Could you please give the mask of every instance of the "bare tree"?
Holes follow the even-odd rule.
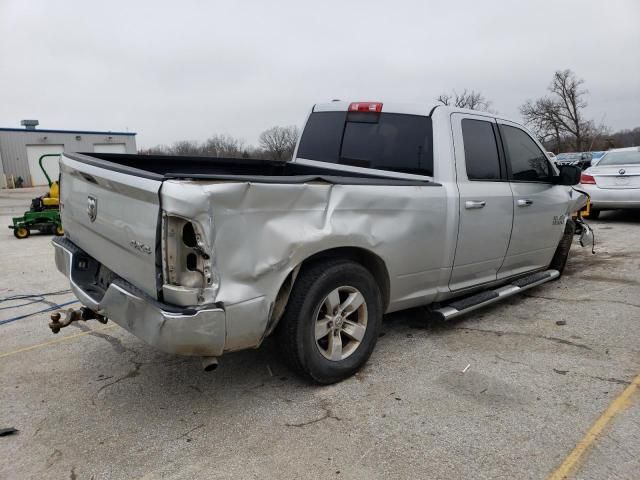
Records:
[[[582,88],[584,80],[578,79],[570,69],[556,71],[548,88],[550,94],[535,101],[529,100],[519,108],[526,122],[543,138],[548,137],[552,133],[559,147],[561,137],[569,136],[572,140],[572,148],[578,152],[590,146],[585,144],[585,134],[594,129],[593,123],[584,119],[583,109],[587,106],[585,95],[589,92]]]
[[[288,160],[292,157],[299,134],[299,129],[295,126],[290,126],[284,127],[276,126],[264,131],[260,134],[259,141],[261,148],[265,151],[269,158],[276,160]]]
[[[200,154],[200,147],[197,141],[189,140],[182,140],[174,143],[169,149],[169,154],[173,155],[186,156],[196,156]]]
[[[554,142],[554,150],[558,153],[561,147],[562,137],[564,130],[559,119],[559,109],[557,104],[548,98],[542,98],[535,101],[529,100],[519,108],[526,124],[530,127],[540,140],[546,144],[550,144],[552,139]]]
[[[238,158],[242,157],[246,151],[244,141],[228,135],[223,135],[215,134],[202,143],[191,140],[186,140],[175,142],[171,146],[163,145],[159,145],[145,149],[140,149],[139,154],[148,155],[165,155],[188,156],[204,156],[215,157]]]
[[[454,106],[460,108],[464,108],[483,111],[490,111],[491,102],[481,93],[473,90],[468,91],[466,88],[462,93],[459,93],[454,90],[450,93],[443,93],[436,98],[436,101],[446,106]]]
[[[567,69],[562,71],[556,71],[551,84],[549,90],[555,97],[556,102],[558,106],[558,113],[557,118],[566,131],[575,137],[575,145],[576,151],[581,151],[583,144],[583,132],[588,127],[583,117],[582,111],[587,105],[584,97],[588,92],[580,87],[584,84],[584,80],[576,78],[575,74],[571,70]]]
[[[606,145],[610,148],[615,148],[636,146],[640,146],[640,127],[637,127],[633,129],[627,129],[612,133],[607,136],[605,141]]]
[[[205,156],[224,158],[241,158],[245,150],[245,146],[244,141],[228,135],[224,135],[214,134],[203,143],[201,147],[201,154]]]

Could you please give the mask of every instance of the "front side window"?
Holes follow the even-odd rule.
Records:
[[[499,155],[494,131],[491,123],[487,121],[468,119],[462,119],[462,129],[467,175],[469,180],[500,180],[501,176]]]
[[[516,181],[551,182],[552,171],[546,155],[537,145],[526,132],[518,128],[504,125],[502,125],[500,129],[508,161],[511,168],[511,178]]]

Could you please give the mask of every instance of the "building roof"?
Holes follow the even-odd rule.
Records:
[[[77,134],[87,134],[110,135],[115,135],[134,136],[138,133],[132,132],[124,132],[102,131],[94,131],[72,130],[39,129],[13,128],[0,128],[0,132],[5,131],[15,132],[30,133],[54,133]]]

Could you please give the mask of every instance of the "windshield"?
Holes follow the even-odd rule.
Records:
[[[558,161],[578,160],[581,158],[579,153],[562,153],[555,156]]]
[[[432,135],[431,118],[425,116],[389,113],[336,112],[316,112],[311,114],[303,132],[297,154],[298,158],[363,167],[429,176],[433,176],[433,159],[431,145]]]
[[[635,150],[631,151],[613,151],[606,154],[602,158],[598,163],[598,166],[613,165],[619,165],[640,164],[640,150]]]

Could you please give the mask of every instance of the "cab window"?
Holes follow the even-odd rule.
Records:
[[[517,181],[534,182],[551,182],[552,171],[546,155],[526,132],[518,128],[501,124],[500,130],[507,159],[511,172],[511,180]]]
[[[501,179],[500,161],[497,144],[492,123],[487,121],[470,119],[463,119],[461,123],[464,147],[467,176],[469,180],[484,180],[493,181]]]

